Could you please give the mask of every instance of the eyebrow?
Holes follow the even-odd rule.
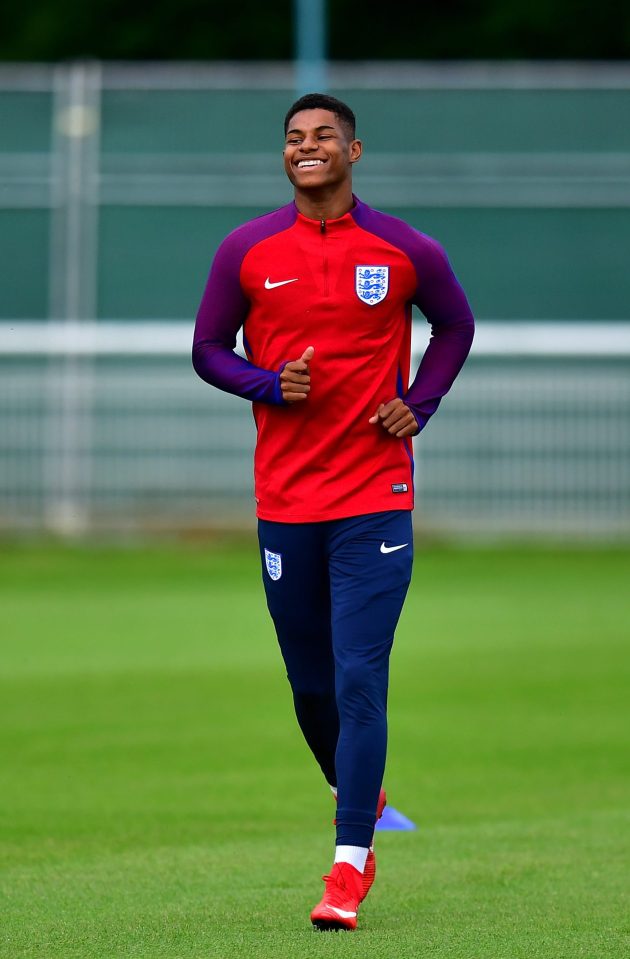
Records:
[[[331,125],[322,125],[315,128],[316,132],[326,129],[329,129],[335,131],[335,128]],[[293,133],[303,133],[304,131],[294,128],[295,129],[288,130],[286,136],[288,136]]]

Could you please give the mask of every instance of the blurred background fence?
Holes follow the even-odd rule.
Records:
[[[294,97],[294,70],[283,64],[104,65],[90,62],[57,66],[0,66],[0,530],[72,532],[211,528],[253,525],[251,454],[254,438],[249,404],[212,390],[194,376],[190,363],[191,328],[213,254],[222,237],[238,223],[288,201],[291,194],[281,169],[282,117]],[[366,151],[356,174],[356,191],[367,203],[402,217],[444,243],[478,317],[479,336],[465,371],[416,446],[419,527],[464,535],[630,536],[630,123],[630,69],[627,65],[509,64],[415,65],[411,64],[331,64],[330,89],[354,106]],[[414,332],[416,359],[426,342],[427,325],[418,313]]]

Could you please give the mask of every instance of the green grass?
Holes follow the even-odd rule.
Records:
[[[117,550],[42,546],[5,547],[0,554],[0,797],[1,873],[0,956],[18,957],[327,957],[331,956],[592,959],[630,956],[628,893],[629,832],[628,663],[630,552],[619,550],[426,550],[417,553],[414,581],[397,636],[392,666],[387,784],[391,802],[419,824],[418,832],[379,834],[379,874],[355,935],[315,934],[307,921],[333,853],[332,802],[294,724],[288,689],[265,608],[254,545],[221,543],[207,546]]]

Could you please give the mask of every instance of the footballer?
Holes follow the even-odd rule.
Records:
[[[325,895],[311,913],[311,922],[319,930],[355,930],[360,905],[375,880],[374,828],[387,800],[382,785],[386,759],[388,666],[395,631],[411,577],[413,546],[411,515],[414,503],[412,437],[423,429],[454,382],[470,350],[474,328],[472,311],[439,243],[399,219],[373,209],[352,193],[352,170],[363,154],[350,107],[325,94],[308,94],[292,105],[285,118],[284,169],[294,191],[293,202],[240,226],[226,237],[216,253],[196,320],[193,350],[193,368],[207,383],[251,401],[257,430],[254,466],[259,541],[266,598],[290,682],[297,719],[305,739],[337,801],[335,859],[325,879]],[[431,339],[410,384],[412,304],[418,305],[431,327]],[[246,359],[235,352],[237,332],[242,329]]]

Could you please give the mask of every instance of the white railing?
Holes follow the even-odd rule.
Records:
[[[73,356],[158,356],[189,356],[191,348],[191,322],[101,321],[97,323],[21,321],[0,322],[0,356],[24,355]],[[577,324],[541,320],[536,322],[509,321],[505,322],[489,321],[478,323],[472,353],[477,356],[582,357],[615,357],[630,356],[630,322],[581,322]],[[416,353],[425,347],[428,340],[427,325],[420,321],[414,324],[413,345]]]
[[[0,324],[0,529],[51,529],[67,533],[137,529],[197,529],[253,523],[251,456],[255,437],[249,404],[208,387],[194,375],[190,362],[192,323],[16,323]],[[472,354],[453,390],[416,444],[418,505],[415,516],[418,527],[448,534],[628,537],[630,527],[630,324],[480,323]],[[427,325],[420,320],[414,327],[414,363],[426,344]]]

